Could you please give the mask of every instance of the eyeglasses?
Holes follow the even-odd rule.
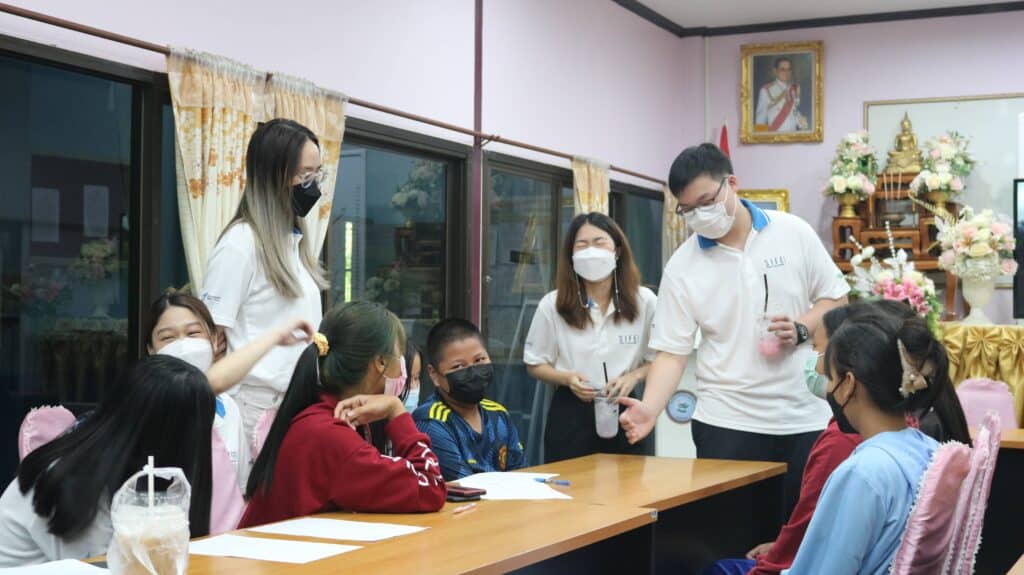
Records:
[[[698,208],[710,206],[716,202],[719,195],[720,195],[729,176],[723,177],[715,194],[708,200],[699,205],[687,208],[680,204],[677,205],[675,209],[675,214],[678,216],[685,216],[690,214]]]
[[[314,182],[319,186],[327,178],[328,172],[322,167],[314,171],[310,171],[300,175],[300,180],[299,185],[305,189],[310,187]]]

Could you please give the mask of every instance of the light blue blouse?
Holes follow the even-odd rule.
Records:
[[[818,502],[816,509],[792,566],[782,574],[883,575],[887,573],[902,536],[921,479],[939,443],[912,427],[900,431],[881,433],[860,444],[846,461],[836,468],[827,481]]]

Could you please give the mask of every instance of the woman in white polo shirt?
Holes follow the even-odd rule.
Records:
[[[218,352],[226,348],[237,350],[279,325],[283,318],[302,318],[312,325],[319,325],[322,318],[321,292],[329,284],[307,237],[303,220],[320,198],[319,186],[324,177],[318,140],[309,129],[291,120],[275,119],[259,125],[248,143],[246,162],[246,186],[236,214],[219,239],[209,259],[201,296],[218,327]],[[251,439],[254,426],[263,412],[277,406],[287,387],[298,358],[305,345],[278,346],[267,354],[231,392],[240,408],[246,437]]]
[[[644,380],[652,356],[647,347],[657,299],[653,292],[640,285],[640,277],[627,239],[621,228],[608,216],[598,213],[577,215],[569,227],[559,257],[555,291],[546,295],[539,304],[526,341],[524,356],[530,375],[556,387],[546,424],[544,443],[544,460],[550,462],[596,453],[647,453],[648,444],[629,445],[622,430],[614,438],[604,439],[596,434],[594,400],[599,394],[607,397],[638,396],[637,384]]]

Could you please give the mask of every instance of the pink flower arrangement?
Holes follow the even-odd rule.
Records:
[[[1004,216],[997,216],[990,210],[984,210],[977,214],[970,206],[964,206],[957,218],[937,212],[936,225],[938,230],[937,239],[943,251],[939,258],[939,266],[962,278],[988,280],[1000,275],[1013,276],[1017,270],[1017,262],[1013,260],[1016,243],[1011,226]],[[923,204],[934,212],[933,207]]]
[[[852,272],[845,277],[851,287],[851,297],[868,300],[883,299],[905,302],[927,321],[932,330],[938,333],[938,322],[942,312],[942,306],[938,299],[933,281],[922,273],[914,269],[914,263],[909,261],[906,251],[895,249],[895,242],[888,224],[886,224],[891,256],[879,262],[875,255],[875,247],[862,247],[858,244],[859,252],[851,258]]]
[[[1015,275],[1018,269],[1018,264],[1015,260],[1009,259],[1004,259],[1001,263],[1001,270],[1004,275],[1011,276]]]
[[[42,273],[30,266],[29,273],[24,275],[25,282],[16,283],[4,288],[4,291],[17,301],[24,310],[30,313],[49,314],[54,313],[55,307],[69,294],[66,290],[67,286],[63,281],[42,275]]]
[[[909,277],[905,277],[901,281],[894,278],[881,280],[872,289],[872,293],[884,299],[907,302],[919,315],[926,316],[931,308],[924,288]]]

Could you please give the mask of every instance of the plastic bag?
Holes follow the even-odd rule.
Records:
[[[110,571],[113,575],[183,575],[188,564],[189,516],[191,488],[181,468],[154,468],[154,477],[170,481],[170,485],[164,491],[153,492],[153,504],[151,508],[147,482],[142,482],[143,487],[139,489],[139,479],[147,477],[147,468],[140,471],[127,480],[115,494],[111,503],[111,512],[114,534],[108,549],[107,560]]]

